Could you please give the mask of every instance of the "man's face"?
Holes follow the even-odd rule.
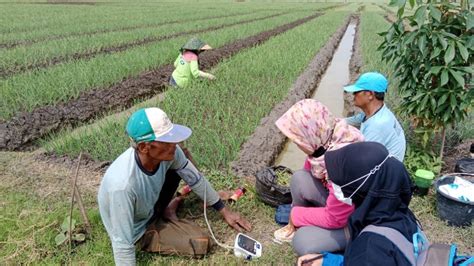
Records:
[[[159,161],[170,161],[174,159],[176,148],[177,143],[168,143],[156,141],[151,142],[146,143],[145,142],[146,146],[145,150],[147,154],[151,159]]]
[[[358,91],[353,93],[353,97],[354,105],[360,108],[362,108],[368,105],[374,97],[373,92],[364,90],[362,91]]]

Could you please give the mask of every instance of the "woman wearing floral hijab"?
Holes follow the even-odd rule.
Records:
[[[300,256],[311,253],[319,253],[323,251],[328,251],[332,252],[344,249],[349,239],[349,234],[346,226],[348,219],[354,208],[343,203],[335,198],[332,187],[328,181],[324,158],[325,152],[338,149],[352,143],[363,141],[363,136],[359,130],[347,124],[344,119],[334,117],[326,106],[313,99],[305,99],[295,104],[281,117],[276,122],[276,126],[308,156],[303,169],[294,173],[291,180],[292,207],[289,225],[275,231],[275,238],[281,241],[292,241],[295,252]]]

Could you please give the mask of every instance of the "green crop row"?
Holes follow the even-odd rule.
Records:
[[[393,79],[392,74],[393,70],[390,65],[382,62],[382,53],[377,50],[383,39],[383,38],[377,34],[388,29],[390,25],[383,16],[386,12],[379,7],[378,7],[377,12],[363,12],[360,23],[361,50],[363,61],[362,72],[376,71],[385,74],[389,82],[389,86],[387,94],[385,98],[385,102],[393,111],[397,111],[396,106],[399,106],[399,99],[397,95],[397,82]],[[400,121],[403,125],[403,121]]]
[[[13,4],[2,4],[0,23],[1,21],[0,30],[1,34],[10,34],[14,35],[18,33],[24,33],[28,31],[38,30],[42,31],[48,29],[52,30],[55,27],[66,27],[75,24],[89,23],[95,19],[95,21],[105,21],[108,19],[115,19],[116,14],[120,16],[119,9],[113,7],[108,9],[97,7],[84,6],[68,7],[57,5],[51,6],[27,4],[23,5]],[[127,15],[130,16],[135,12],[130,10]]]
[[[213,26],[224,25],[255,18],[263,18],[276,13],[275,12],[258,14],[251,14],[239,16],[211,19],[203,21],[199,20],[186,22],[177,24],[159,26],[152,28],[139,29],[121,32],[114,32],[90,36],[80,36],[57,40],[47,41],[28,46],[21,46],[11,49],[0,51],[0,57],[4,59],[0,63],[0,68],[8,69],[20,66],[42,63],[47,63],[53,58],[63,57],[66,60],[71,60],[74,55],[89,52],[99,51],[100,49],[133,43],[144,39],[161,37],[184,31],[205,29]],[[213,13],[207,13],[208,17]]]
[[[184,11],[182,3],[163,3],[151,5],[100,5],[92,6],[70,5],[31,5],[3,4],[0,10],[0,30],[2,34],[0,42],[16,40],[27,40],[41,37],[61,35],[67,33],[75,33],[95,31],[105,29],[114,29],[123,28],[132,25],[139,25],[146,21],[156,22],[158,20],[181,20],[190,18],[190,14],[199,15],[206,13],[220,14],[245,13],[264,10],[271,11],[285,10],[289,11],[304,10],[310,8],[329,6],[334,4],[305,5],[299,6],[288,4],[273,4],[269,6],[265,4],[219,3],[202,3],[188,2]]]
[[[177,56],[179,48],[190,36],[181,37],[137,47],[118,53],[101,55],[87,61],[79,60],[55,66],[44,70],[17,75],[4,80],[0,81],[0,119],[8,119],[18,111],[32,111],[35,107],[54,104],[60,101],[66,101],[76,97],[82,92],[100,86],[108,86],[128,77],[135,76],[144,71],[166,64],[172,64]],[[199,37],[208,42],[214,47],[219,47],[240,38],[244,38],[306,16],[314,12],[309,11],[289,14],[251,23],[238,25],[200,34]]]
[[[373,3],[367,3],[365,4],[365,8],[364,10],[366,15],[369,12],[380,12],[378,13],[384,12],[377,4]]]
[[[383,38],[377,34],[389,28],[389,24],[383,17],[379,12],[367,12],[363,12],[361,17],[360,26],[361,48],[362,52],[363,64],[363,71],[378,71],[384,73],[388,75],[391,71],[389,65],[382,63],[381,58],[381,52],[377,51],[378,46],[383,42]],[[382,10],[377,7],[380,12]]]
[[[99,6],[71,5],[39,5],[27,4],[23,5],[13,4],[2,4],[0,22],[2,22],[0,29],[1,33],[10,33],[14,35],[17,32],[24,33],[33,29],[38,30],[44,34],[60,32],[63,28],[74,27],[78,25],[91,26],[91,24],[108,23],[112,22],[119,23],[131,23],[125,19],[135,20],[144,17],[156,17],[177,9],[175,4],[158,5],[151,8],[148,6],[143,7],[125,6],[97,5]],[[189,3],[191,7],[199,11],[207,9],[196,4]]]
[[[271,109],[286,96],[291,85],[308,64],[311,59],[348,16],[348,12],[333,11],[271,39],[262,45],[241,53],[219,64],[212,72],[218,77],[214,82],[196,82],[188,89],[167,89],[163,102],[153,99],[132,108],[126,112],[102,119],[93,124],[72,131],[68,130],[53,136],[43,144],[46,149],[54,153],[75,156],[82,150],[98,160],[112,160],[128,146],[127,138],[124,133],[124,126],[130,112],[144,106],[158,106],[163,109],[172,117],[172,121],[189,126],[194,132],[187,144],[194,153],[199,165],[211,169],[226,167],[230,161],[235,159],[242,143],[252,134],[261,119],[268,114]]]
[[[50,38],[65,38],[76,35],[97,34],[97,32],[106,32],[120,31],[123,29],[147,27],[149,28],[166,22],[181,21],[188,21],[226,15],[253,13],[256,11],[228,10],[211,10],[202,8],[195,10],[180,10],[176,9],[171,9],[148,11],[144,11],[137,14],[128,13],[127,16],[115,15],[111,18],[107,16],[103,17],[99,17],[94,19],[90,18],[89,21],[75,23],[71,25],[66,23],[52,27],[44,27],[40,29],[26,31],[12,32],[7,34],[3,34],[0,38],[0,43],[7,44],[19,42],[20,44],[31,41],[36,42],[42,42]],[[161,12],[164,13],[158,16],[156,15]],[[63,21],[58,19],[58,23]],[[32,27],[35,24],[31,23]]]

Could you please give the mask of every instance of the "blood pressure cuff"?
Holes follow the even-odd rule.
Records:
[[[220,199],[217,193],[209,183],[202,175],[193,164],[193,163],[188,160],[186,164],[183,168],[175,171],[191,188],[201,199],[206,199],[206,203],[208,206],[212,206],[215,210],[219,211],[224,207],[224,203]],[[206,192],[206,197],[203,196]]]
[[[184,167],[180,169],[176,170],[177,174],[191,187],[192,187],[197,184],[202,177],[202,175],[192,163],[188,160]]]
[[[184,255],[199,258],[205,255],[210,251],[212,244],[208,234],[203,231],[198,225],[191,221],[183,219],[173,221],[165,222],[162,220],[156,221],[150,224],[142,237],[137,243],[138,247],[143,251],[157,253],[167,255]]]

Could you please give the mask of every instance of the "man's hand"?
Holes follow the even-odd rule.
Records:
[[[308,254],[298,258],[297,265],[300,266],[321,266],[323,262],[323,256],[320,254]]]
[[[231,211],[225,207],[220,211],[220,212],[223,217],[228,224],[237,231],[239,232],[246,231],[251,231],[251,226],[249,222],[244,218],[240,216],[240,214]]]

